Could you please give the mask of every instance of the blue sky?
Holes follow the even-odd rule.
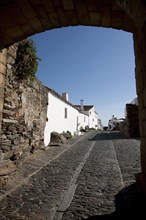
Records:
[[[94,105],[97,113],[102,121],[103,125],[107,125],[110,118],[113,114],[118,118],[124,117],[124,113],[125,105],[133,100],[136,96],[135,74],[134,71],[135,66],[133,42],[132,34],[124,31],[105,28],[91,27],[78,26],[76,27],[69,27],[51,30],[32,36],[34,42],[37,50],[37,56],[42,59],[39,63],[38,70],[36,76],[46,86],[53,89],[60,94],[66,91],[69,95],[69,101],[74,104],[79,104],[81,99],[83,99],[85,105]]]

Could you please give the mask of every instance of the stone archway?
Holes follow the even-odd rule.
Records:
[[[94,26],[120,29],[126,31],[133,33],[135,57],[135,71],[136,85],[138,97],[140,124],[141,146],[141,158],[142,174],[138,175],[137,181],[143,180],[139,182],[145,183],[145,190],[146,188],[146,66],[145,64],[146,54],[146,3],[142,0],[114,0],[116,1],[108,0],[37,0],[6,0],[0,3],[0,18],[1,22],[0,27],[0,47],[2,51],[0,55],[0,128],[1,128],[3,105],[5,83],[6,65],[7,49],[3,49],[27,37],[37,33],[56,28],[78,25]]]

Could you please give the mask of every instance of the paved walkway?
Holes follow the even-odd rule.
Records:
[[[107,132],[97,133],[97,131],[91,131],[77,138],[73,138],[67,146],[49,148],[48,150],[39,152],[34,156],[33,160],[29,160],[22,164],[13,178],[14,181],[10,181],[11,189],[9,184],[2,192],[0,206],[1,210],[0,219],[32,220],[57,220],[104,219],[123,219],[123,217],[139,215],[143,210],[142,202],[145,198],[138,192],[135,183],[135,173],[140,172],[139,145],[139,141],[134,139],[126,139],[118,132]]]
[[[0,201],[7,195],[11,193],[13,191],[19,186],[20,186],[26,182],[32,176],[38,172],[44,167],[49,164],[50,164],[50,162],[56,159],[63,153],[71,147],[72,147],[88,135],[87,132],[86,134],[79,136],[74,136],[72,139],[68,140],[68,144],[59,146],[54,146],[48,147],[44,149],[38,150],[36,151],[24,160],[20,161],[16,172],[10,174],[7,179],[7,175],[6,178],[6,184],[4,185],[2,185],[2,181],[0,181]]]

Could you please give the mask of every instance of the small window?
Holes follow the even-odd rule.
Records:
[[[64,117],[67,118],[67,108],[65,108],[65,110],[64,114],[65,112]]]
[[[84,123],[86,121],[86,117],[84,115]]]

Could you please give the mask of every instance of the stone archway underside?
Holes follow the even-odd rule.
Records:
[[[47,30],[69,26],[75,26],[80,25],[113,28],[130,32],[132,32],[134,37],[135,63],[136,66],[135,71],[136,84],[138,97],[139,108],[140,124],[141,146],[141,155],[142,175],[138,176],[146,191],[146,100],[146,59],[146,4],[144,0],[20,0],[5,0],[0,2],[0,49],[2,49],[0,56],[0,131],[1,129],[5,83],[6,65],[7,51],[7,47],[34,34],[46,31]]]
[[[110,27],[127,31],[134,32],[134,24],[132,20],[116,2],[111,0],[47,0],[5,0],[0,3],[0,47],[2,48],[7,47],[12,44],[36,33],[42,32],[48,30],[61,27],[80,25],[106,27]]]

